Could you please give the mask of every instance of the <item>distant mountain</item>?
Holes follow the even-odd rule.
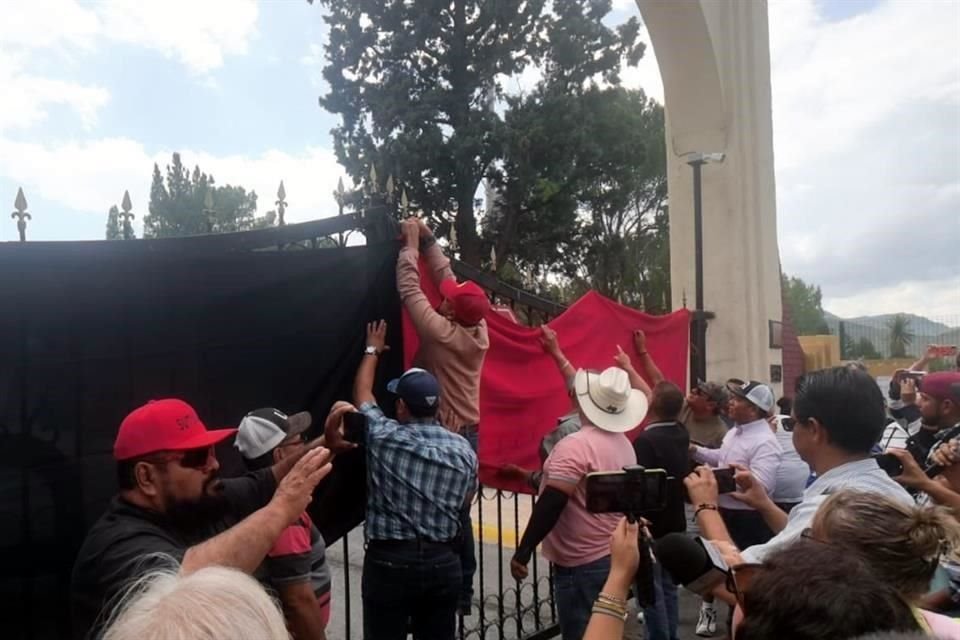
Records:
[[[844,333],[855,343],[866,337],[885,358],[890,355],[889,321],[898,314],[889,314],[851,318],[843,318],[825,311],[825,319],[832,335],[840,335],[839,324],[844,323]],[[917,357],[923,352],[928,344],[960,344],[960,327],[951,327],[914,314],[903,313],[910,321],[910,330],[915,336],[907,350],[908,356]]]

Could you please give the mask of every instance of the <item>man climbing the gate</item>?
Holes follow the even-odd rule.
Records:
[[[473,282],[456,283],[449,261],[443,254],[431,230],[420,218],[411,217],[401,223],[403,243],[398,259],[396,272],[398,292],[416,330],[420,343],[415,365],[434,373],[442,390],[438,415],[440,423],[465,437],[476,453],[478,443],[480,374],[489,344],[487,325],[484,317],[491,306],[483,290]],[[468,509],[463,514],[463,548],[461,554],[463,585],[459,610],[466,616],[470,613],[476,560],[472,527]],[[425,260],[427,270],[444,298],[435,310],[421,288],[418,261],[421,253]]]

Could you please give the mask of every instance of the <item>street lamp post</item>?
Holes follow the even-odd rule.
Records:
[[[725,153],[708,153],[698,152],[685,155],[686,163],[692,167],[693,173],[695,278],[695,307],[693,327],[694,358],[692,364],[695,381],[706,381],[706,339],[707,319],[704,307],[703,266],[702,200],[702,166],[708,163],[718,163],[724,161]]]

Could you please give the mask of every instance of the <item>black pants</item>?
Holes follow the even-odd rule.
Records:
[[[752,510],[726,509],[721,508],[720,513],[733,541],[739,549],[743,550],[750,546],[765,543],[773,537],[773,533],[759,512]]]
[[[400,543],[371,541],[366,549],[362,578],[364,640],[404,640],[411,629],[415,640],[453,640],[456,632],[456,614],[461,586],[460,560],[456,545],[413,541]]]

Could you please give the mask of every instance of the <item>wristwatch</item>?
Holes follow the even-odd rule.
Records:
[[[380,352],[375,346],[369,345],[364,348],[364,355],[370,355],[379,356]]]

